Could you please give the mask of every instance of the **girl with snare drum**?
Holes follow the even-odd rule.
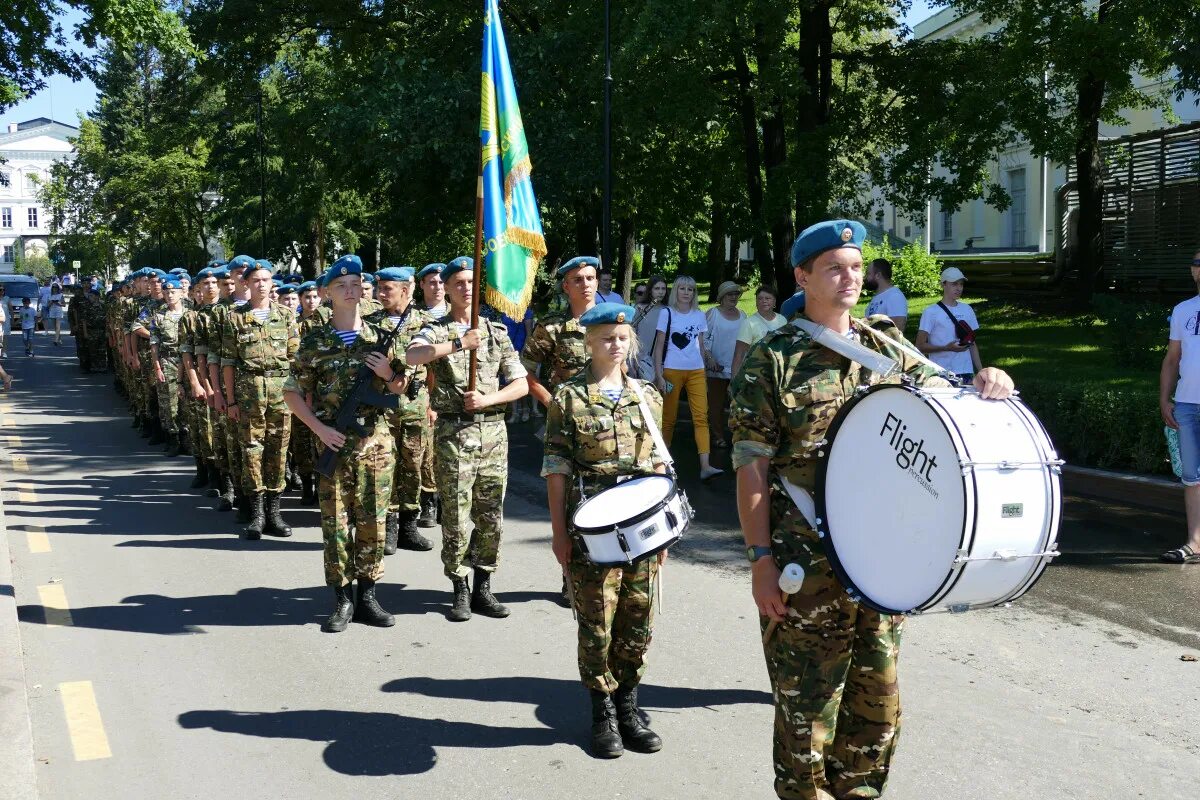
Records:
[[[637,339],[631,324],[636,310],[624,304],[601,303],[586,312],[579,320],[586,329],[586,346],[591,358],[584,369],[558,387],[548,408],[542,476],[546,477],[555,556],[568,575],[578,624],[578,659],[581,679],[590,692],[592,704],[592,753],[599,758],[620,757],[625,747],[638,752],[656,752],[663,746],[660,738],[643,724],[637,701],[637,688],[644,671],[652,630],[655,584],[667,551],[663,549],[617,564],[596,562],[573,520],[577,508],[586,500],[631,478],[666,473],[666,464],[655,449],[649,426],[657,426],[662,406],[661,396],[649,383],[628,377],[624,370],[627,358],[636,357]],[[654,419],[644,418],[640,396]],[[674,484],[669,478],[653,479],[667,483]],[[614,526],[625,521],[613,519]]]

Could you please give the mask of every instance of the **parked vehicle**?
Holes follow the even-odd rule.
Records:
[[[4,287],[5,292],[4,296],[8,317],[10,330],[18,330],[20,326],[20,310],[22,306],[22,300],[27,297],[31,299],[31,303],[37,308],[39,300],[39,285],[37,279],[26,275],[0,274],[0,286]],[[41,312],[39,308],[39,316]]]

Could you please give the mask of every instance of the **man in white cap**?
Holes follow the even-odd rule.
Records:
[[[969,384],[982,367],[979,351],[975,340],[979,324],[973,309],[966,303],[958,302],[963,292],[966,278],[962,271],[955,267],[949,267],[941,272],[942,299],[937,303],[925,309],[921,315],[916,343],[917,347],[933,361],[961,378],[965,384]]]

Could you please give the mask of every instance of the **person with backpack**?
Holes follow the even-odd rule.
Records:
[[[925,309],[921,315],[916,343],[917,347],[939,365],[958,376],[966,384],[970,384],[975,374],[983,368],[976,340],[979,324],[973,309],[967,304],[958,301],[963,292],[966,278],[962,271],[955,267],[949,267],[941,272],[942,299],[937,303]]]

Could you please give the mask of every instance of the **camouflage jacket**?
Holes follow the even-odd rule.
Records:
[[[134,315],[128,330],[132,333],[139,330],[151,331],[151,318],[159,309],[166,306],[163,302],[148,296],[138,300],[134,310]],[[135,340],[138,349],[148,349],[150,345],[149,339],[136,335]]]
[[[521,353],[521,362],[528,372],[534,373],[539,364],[544,367],[540,379],[550,393],[554,394],[556,388],[566,380],[576,375],[589,361],[585,343],[586,328],[567,312],[549,315],[538,321],[525,343]]]
[[[198,332],[198,337],[195,347],[195,353],[207,355],[211,364],[219,363],[221,344],[226,315],[235,307],[233,297],[219,299],[216,303],[208,307],[206,317]]]
[[[732,459],[735,470],[761,457],[770,458],[771,472],[808,491],[814,491],[818,451],[824,446],[826,432],[843,403],[862,385],[873,385],[882,382],[878,375],[820,345],[791,323],[771,332],[751,347],[738,374],[732,379],[730,424],[734,441]],[[856,342],[896,360],[902,373],[924,386],[949,386],[935,371],[896,347],[887,346],[861,328],[867,325],[889,338],[906,341],[887,316],[877,315],[865,320],[851,320]],[[899,376],[885,382],[900,383]]]
[[[319,328],[303,338],[293,360],[291,373],[283,389],[313,398],[312,407],[317,417],[327,423],[332,421],[352,386],[366,355],[377,345],[384,333],[376,326],[364,322],[356,341],[348,348],[329,326]],[[364,406],[359,410],[365,428],[372,433],[388,434],[387,422],[383,413],[369,406]],[[393,343],[389,353],[393,369],[402,372],[405,368],[402,351]],[[389,392],[378,376],[372,378],[372,387],[382,394]],[[353,448],[358,440],[353,431],[347,431],[348,447]]]
[[[90,292],[84,295],[79,312],[79,318],[85,328],[89,337],[103,337],[106,325],[107,310],[104,304],[97,295]]]
[[[260,321],[248,305],[230,309],[225,313],[221,329],[220,362],[222,367],[233,366],[238,372],[259,373],[269,371],[289,371],[291,357],[297,352],[299,344],[299,332],[295,316],[291,309],[276,303],[270,303],[266,321]]]
[[[197,347],[200,343],[200,338],[203,331],[204,321],[203,317],[207,309],[211,308],[211,304],[196,307],[186,311],[180,324],[179,343],[180,352],[194,355],[198,354]]]
[[[409,380],[419,380],[423,387],[413,400],[409,400],[407,395],[401,397],[399,406],[392,421],[397,422],[421,421],[425,419],[429,403],[429,395],[426,386],[428,368],[424,365],[404,368]],[[426,326],[433,322],[433,318],[415,304],[410,302],[405,319],[395,341],[399,353],[404,353],[412,339]],[[364,318],[384,331],[391,330],[392,324],[389,317],[383,309]]]
[[[487,332],[476,351],[478,355],[476,389],[484,394],[499,391],[501,378],[506,383],[525,378],[526,373],[503,324],[480,320],[480,327]],[[431,405],[438,414],[464,413],[463,397],[469,378],[470,351],[465,349],[430,362],[428,366],[435,379],[435,386],[430,398]],[[413,340],[419,343],[437,344],[457,340],[465,332],[447,316],[426,325]]]
[[[328,320],[327,316],[324,317],[315,311],[314,313],[307,317],[298,316],[298,322],[301,339],[308,335],[319,328],[325,325]]]
[[[150,344],[158,346],[160,358],[178,358],[180,351],[180,324],[187,312],[183,308],[178,312],[172,312],[165,306],[151,313],[149,324],[151,334]]]
[[[615,404],[602,394],[592,375],[590,367],[585,366],[581,373],[561,384],[548,407],[541,475],[559,474],[579,477],[587,487],[596,488],[615,485],[617,476],[652,474],[663,464],[654,447],[636,395],[629,385],[634,384],[640,387],[654,416],[654,425],[661,424],[662,397],[651,384],[627,377],[625,390]],[[575,497],[578,483],[573,481],[570,496]]]

